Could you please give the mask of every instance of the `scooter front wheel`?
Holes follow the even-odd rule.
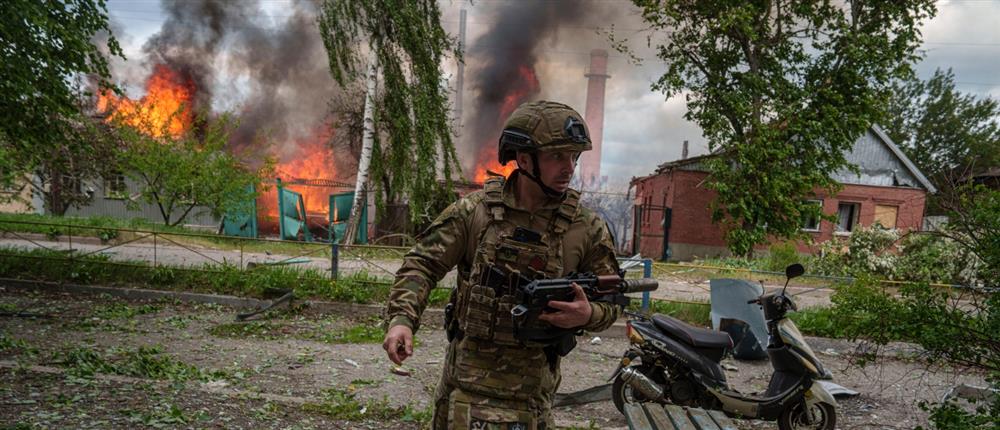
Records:
[[[801,402],[782,412],[778,419],[778,426],[780,430],[800,430],[804,429],[827,430],[833,430],[836,425],[836,410],[833,405],[826,403],[817,403],[811,406],[815,420],[810,420],[805,408],[810,407],[805,402]]]

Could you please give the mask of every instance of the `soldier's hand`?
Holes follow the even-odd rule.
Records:
[[[390,328],[386,335],[383,343],[383,347],[391,361],[398,365],[408,358],[413,355],[413,334],[411,329],[404,325],[397,325]]]
[[[557,310],[554,312],[544,312],[539,316],[539,320],[547,322],[557,327],[564,328],[574,328],[583,326],[589,321],[592,313],[592,309],[588,300],[582,288],[578,284],[572,283],[575,295],[574,300],[570,302],[556,301],[549,301],[548,306]]]

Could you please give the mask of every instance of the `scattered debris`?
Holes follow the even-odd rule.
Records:
[[[837,398],[842,398],[853,397],[859,395],[859,392],[849,389],[840,385],[827,380],[817,380],[816,382],[820,384],[824,389],[832,395]]]
[[[840,354],[835,349],[831,348],[826,348],[828,349],[822,350],[819,352],[823,354],[830,356],[839,356]]]
[[[992,401],[994,397],[1000,394],[1000,390],[994,388],[982,387],[965,384],[964,383],[955,386],[948,391],[943,397],[942,402],[945,402],[955,397],[969,400],[986,401]]]
[[[727,363],[723,363],[721,364],[724,369],[728,371],[738,371],[738,368],[735,366],[731,364]]]
[[[600,337],[596,337],[596,336],[592,338],[590,342],[591,345],[599,345],[602,343],[602,339]]]
[[[357,368],[360,368],[361,366],[359,363],[353,360],[349,359],[344,359],[345,362],[352,365]]]
[[[391,369],[392,373],[397,375],[404,376],[410,376],[411,372],[401,367],[395,366]]]

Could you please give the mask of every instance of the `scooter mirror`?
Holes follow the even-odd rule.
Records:
[[[785,272],[787,279],[791,279],[800,276],[804,274],[804,267],[800,264],[796,263],[786,267]]]

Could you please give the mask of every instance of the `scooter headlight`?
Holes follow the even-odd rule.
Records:
[[[643,344],[645,341],[639,332],[632,326],[631,322],[626,322],[626,333],[628,338],[631,343],[639,345]]]

